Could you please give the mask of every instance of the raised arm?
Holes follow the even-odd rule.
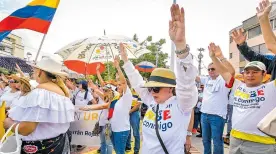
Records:
[[[88,80],[88,86],[94,91],[95,91],[98,96],[103,100],[104,100],[104,93],[101,91],[100,90],[98,87],[98,86],[95,85],[92,80]]]
[[[247,45],[246,40],[246,34],[243,34],[244,29],[240,29],[238,30],[234,30],[232,33],[232,37],[235,42],[236,43],[238,48],[240,52],[245,58],[246,60],[251,61],[259,61],[263,62],[266,66],[268,69],[268,67],[272,61],[273,60],[271,60],[267,58],[263,55],[255,52]]]
[[[125,77],[121,69],[119,63],[120,65],[120,60],[119,56],[115,56],[114,63],[115,68],[116,68],[118,73],[121,86],[123,86],[123,92],[126,92],[127,86],[127,82]]]
[[[20,74],[20,77],[24,77],[25,76],[23,72],[19,66],[18,65],[17,63],[16,65],[16,69],[15,67],[16,71]]]
[[[220,47],[218,46],[217,46],[215,51],[215,55],[221,62],[226,68],[227,70],[228,68],[228,72],[233,76],[235,75],[235,70],[234,68],[230,63],[224,56],[222,52]]]
[[[180,108],[185,112],[191,112],[197,101],[197,90],[195,82],[197,74],[197,70],[195,66],[191,63],[193,63],[193,58],[191,54],[189,52],[189,48],[186,43],[185,32],[185,21],[184,8],[180,9],[178,5],[177,4],[173,4],[171,8],[171,21],[169,21],[169,34],[171,39],[174,43],[176,47],[177,62],[176,67],[176,91],[177,101]]]
[[[124,62],[124,63],[123,67],[126,74],[128,78],[132,88],[134,88],[137,93],[138,93],[142,100],[144,104],[148,105],[153,101],[153,97],[152,96],[146,88],[142,88],[140,87],[144,86],[145,82],[140,74],[135,68],[133,64],[129,61],[125,48],[122,43],[120,44],[121,50],[121,57]]]
[[[99,80],[100,84],[102,87],[105,86],[105,83],[103,79],[99,70],[100,68],[100,64],[98,64],[96,68],[97,76]]]
[[[216,56],[215,53],[219,50],[220,50],[218,45],[217,47],[214,43],[210,43],[209,48],[208,46],[209,51],[209,55],[212,60],[213,64],[217,67],[216,68],[221,76],[222,76],[226,83],[230,83],[230,81],[232,77],[231,73],[229,71]]]
[[[259,3],[259,7],[256,8],[257,12],[257,14],[259,21],[263,36],[267,49],[271,51],[272,53],[276,54],[276,38],[271,27],[269,16],[269,14],[271,10],[272,6],[269,0],[263,0],[263,1]]]

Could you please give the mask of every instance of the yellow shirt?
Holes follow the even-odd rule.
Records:
[[[133,98],[132,103],[132,107],[136,106],[138,103],[141,103],[141,99],[136,91],[132,88],[131,90]]]

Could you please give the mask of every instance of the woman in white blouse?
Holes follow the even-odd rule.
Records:
[[[60,77],[67,74],[61,71],[62,65],[49,57],[45,57],[39,62],[35,65],[32,65],[34,70],[34,75],[36,80],[39,84],[35,89],[25,96],[25,100],[19,103],[15,103],[13,107],[14,112],[10,112],[9,116],[13,118],[7,118],[4,123],[5,128],[9,128],[15,123],[19,123],[19,134],[23,135],[22,140],[23,140],[21,153],[24,154],[30,153],[35,154],[41,153],[54,154],[64,154],[69,152],[69,143],[67,133],[70,123],[74,121],[74,106],[69,98],[69,94],[68,90],[63,81]]]
[[[0,98],[0,106],[2,106],[2,103],[5,102],[6,104],[6,108],[7,110],[11,108],[10,107],[12,103],[12,101],[20,95],[19,85],[18,84],[18,80],[16,80],[16,76],[14,75],[12,75],[10,79],[8,81],[9,85],[9,89],[3,93],[1,97]]]
[[[124,62],[124,69],[132,86],[140,96],[143,102],[148,105],[148,109],[143,120],[143,129],[142,127],[143,140],[141,154],[183,154],[185,141],[187,135],[187,131],[193,107],[196,105],[197,99],[197,90],[195,80],[197,73],[197,69],[192,63],[193,59],[186,44],[185,33],[184,9],[174,4],[171,8],[172,21],[169,22],[169,32],[171,40],[173,41],[176,47],[177,62],[176,67],[176,77],[173,71],[163,68],[156,68],[152,73],[147,84],[139,73],[134,67],[133,64],[129,61],[125,50],[121,50],[121,55]],[[176,96],[173,96],[174,87],[176,90]]]

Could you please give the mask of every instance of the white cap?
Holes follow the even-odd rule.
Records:
[[[266,71],[266,66],[261,62],[257,61],[253,61],[251,62],[250,62],[246,65],[244,69],[251,67],[255,67],[263,71]]]

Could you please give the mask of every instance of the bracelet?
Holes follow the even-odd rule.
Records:
[[[186,48],[178,51],[179,50],[175,50],[176,55],[184,54],[185,53],[190,51],[190,48],[188,44],[186,44]]]

